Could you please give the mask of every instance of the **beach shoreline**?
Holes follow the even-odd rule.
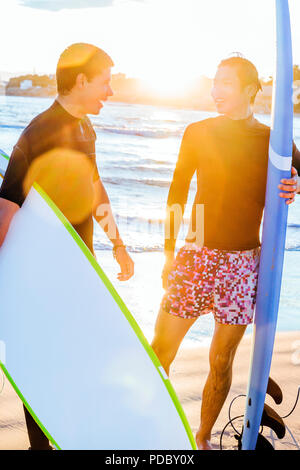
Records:
[[[171,368],[170,379],[184,410],[194,435],[198,428],[201,403],[201,395],[208,371],[208,346],[199,346],[201,347],[189,348],[181,347]],[[293,407],[300,384],[300,330],[290,332],[279,332],[276,336],[271,372],[272,378],[281,386],[283,393],[283,401],[281,405],[275,405],[271,398],[267,397],[266,402],[276,410],[279,415],[286,415]],[[0,450],[25,450],[29,448],[22,405],[20,400],[6,378],[0,398]],[[213,430],[212,443],[215,449],[219,450],[219,442],[221,433],[228,421],[228,410],[231,400],[238,395],[246,393],[249,370],[251,346],[251,335],[245,335],[239,347],[234,364],[233,382],[229,395]],[[293,413],[284,421],[291,431],[296,441],[300,444],[300,403],[299,402]],[[275,450],[298,450],[288,431],[281,441],[275,440]],[[225,450],[232,450],[237,447],[234,432],[229,426],[224,433],[223,446]],[[232,417],[243,414],[244,410],[245,399],[242,397],[235,401],[232,410]],[[270,440],[269,429],[265,428],[264,435]],[[241,421],[236,423],[237,428],[241,426]]]

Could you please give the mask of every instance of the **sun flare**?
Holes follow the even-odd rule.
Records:
[[[153,95],[160,97],[176,97],[181,96],[187,93],[192,83],[192,79],[188,77],[181,76],[175,73],[174,74],[157,76],[157,75],[150,76],[146,79],[143,80],[144,85],[146,90]]]

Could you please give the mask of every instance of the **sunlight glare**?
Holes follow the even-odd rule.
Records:
[[[154,74],[143,80],[144,85],[146,90],[153,95],[161,97],[175,97],[179,95],[181,96],[185,94],[189,89],[192,81],[191,77],[184,76],[174,73],[167,75],[162,74],[160,75]]]

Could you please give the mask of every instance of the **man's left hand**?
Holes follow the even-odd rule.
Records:
[[[286,204],[288,205],[294,202],[295,198],[295,196],[300,190],[300,186],[298,174],[297,170],[293,167],[292,168],[291,172],[292,176],[292,177],[288,179],[281,179],[281,184],[277,186],[281,190],[286,192],[280,192],[279,196],[283,198],[287,199]]]
[[[117,276],[119,281],[125,281],[129,279],[133,276],[134,272],[134,263],[133,261],[127,252],[125,246],[121,246],[116,249],[115,254],[115,258],[119,265],[120,265],[121,271]]]

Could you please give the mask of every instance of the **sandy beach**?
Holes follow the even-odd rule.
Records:
[[[208,371],[208,347],[188,348],[183,347],[179,352],[172,366],[170,378],[181,402],[194,434],[198,427],[201,402],[201,394]],[[283,394],[283,403],[278,406],[273,403],[271,398],[267,397],[267,402],[276,409],[277,413],[282,416],[288,414],[294,404],[300,382],[300,332],[277,333],[271,373],[272,376],[282,388]],[[0,450],[26,450],[29,446],[21,402],[6,379],[0,397]],[[232,388],[213,431],[212,443],[215,449],[219,449],[220,434],[228,421],[228,408],[231,401],[235,396],[245,393],[248,376],[251,346],[251,336],[246,335],[239,348],[234,365],[234,374]],[[300,401],[293,414],[284,421],[291,431],[296,441],[300,443]],[[274,445],[277,450],[297,450],[297,446],[287,430],[286,436],[280,441],[275,439]],[[233,449],[236,445],[233,429],[229,425],[224,434],[223,449]],[[234,402],[232,409],[232,417],[242,414],[244,409],[244,398],[242,397]],[[269,429],[265,427],[264,435],[271,440]],[[241,430],[241,421],[237,420],[236,425],[237,429]],[[2,375],[1,373],[0,391],[2,387]]]
[[[193,432],[198,430],[201,401],[201,395],[208,371],[208,348],[203,348],[193,349],[182,349],[178,354],[170,375],[172,382],[183,407]],[[276,405],[268,396],[266,402],[275,409],[280,416],[288,414],[294,404],[300,382],[300,355],[299,348],[300,332],[277,333],[271,371],[271,377],[281,386],[283,393],[283,401],[281,405]],[[234,365],[233,381],[231,390],[220,415],[213,430],[212,442],[215,449],[219,449],[220,434],[229,420],[228,415],[228,410],[231,400],[239,394],[245,394],[250,362],[251,342],[251,335],[246,335],[239,346]],[[297,406],[293,414],[284,421],[292,432],[296,441],[300,443],[300,402]],[[298,450],[288,432],[283,440],[275,440],[275,449],[280,450]],[[223,445],[224,449],[232,449],[236,444],[233,429],[229,426],[224,434]],[[232,417],[243,414],[244,410],[245,398],[241,397],[234,402],[232,409]],[[242,421],[238,420],[236,426],[240,432]],[[264,436],[268,438],[269,434],[269,429],[265,427]]]

